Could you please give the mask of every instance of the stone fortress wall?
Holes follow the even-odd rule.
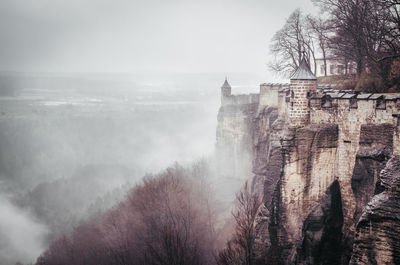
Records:
[[[328,86],[317,86],[314,93],[307,95],[307,91],[302,91],[298,92],[302,98],[300,102],[298,97],[291,105],[291,98],[293,98],[291,91],[298,89],[299,84],[264,83],[260,85],[260,94],[230,95],[222,98],[222,106],[233,105],[258,104],[260,108],[268,106],[277,108],[279,117],[291,122],[296,118],[302,118],[305,114],[309,116],[303,125],[310,124],[337,124],[350,134],[343,138],[346,143],[350,143],[352,139],[358,138],[350,131],[358,131],[362,124],[390,124],[395,128],[399,127],[400,123],[400,94],[370,93],[361,93],[350,91],[345,91],[335,90]],[[400,144],[394,145],[394,152],[400,156]],[[400,143],[395,133],[396,143]],[[294,126],[301,126],[297,124],[291,124]]]
[[[247,94],[235,95],[231,95],[223,97],[221,102],[222,104],[222,106],[233,105],[255,104],[259,104],[260,96],[260,94],[254,94]]]
[[[315,161],[311,162],[313,166],[309,183],[302,177],[305,165],[298,164],[299,154],[291,153],[285,164],[284,173],[285,184],[282,199],[287,202],[287,209],[295,212],[301,209],[306,211],[298,212],[297,216],[301,216],[309,212],[317,201],[321,199],[329,185],[335,180],[339,180],[343,201],[344,221],[346,229],[351,231],[355,230],[353,218],[356,210],[356,200],[353,193],[351,181],[358,152],[360,148],[360,134],[364,126],[382,125],[387,127],[393,136],[392,143],[393,155],[400,155],[400,94],[384,94],[356,93],[352,91],[340,91],[324,86],[318,86],[316,80],[291,80],[291,84],[261,84],[259,96],[255,94],[247,95],[231,95],[225,100],[223,105],[237,105],[253,103],[258,103],[259,112],[263,107],[277,107],[278,117],[284,120],[286,124],[296,130],[303,127],[314,126],[335,125],[337,129],[337,142],[335,147],[321,150]],[[297,218],[295,214],[286,221],[290,227],[288,231],[298,229],[298,235],[293,238],[300,237],[301,227],[293,218]],[[303,205],[291,205],[291,201],[298,197],[302,190],[309,190]]]

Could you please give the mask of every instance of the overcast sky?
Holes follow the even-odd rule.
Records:
[[[261,73],[266,71],[269,42],[274,32],[283,26],[285,20],[295,8],[299,7],[306,13],[316,11],[310,0],[140,0],[0,0],[0,71],[67,72],[130,72],[134,73],[153,72],[244,72]]]

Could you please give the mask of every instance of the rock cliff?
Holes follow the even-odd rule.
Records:
[[[256,237],[254,244],[256,264],[399,264],[400,254],[400,187],[400,163],[394,151],[394,142],[398,133],[398,126],[392,123],[374,122],[369,118],[365,121],[344,123],[343,121],[314,123],[299,127],[291,127],[285,117],[278,115],[278,109],[274,107],[261,107],[256,104],[222,106],[218,115],[217,146],[222,154],[237,168],[242,163],[240,174],[246,174],[247,179],[252,179],[253,192],[262,194],[264,202],[259,211],[255,227]]]

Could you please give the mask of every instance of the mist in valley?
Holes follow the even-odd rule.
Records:
[[[18,261],[32,262],[55,240],[64,234],[71,234],[78,225],[107,211],[125,198],[127,193],[147,174],[155,174],[177,163],[183,166],[190,166],[200,160],[212,164],[214,154],[217,113],[220,102],[219,86],[224,77],[219,74],[182,74],[154,76],[126,75],[87,75],[3,74],[7,79],[7,86],[13,85],[14,95],[4,93],[0,99],[0,176],[1,186],[0,207],[2,219],[0,225],[1,240],[0,245],[0,264],[12,264]],[[225,211],[234,198],[234,194],[242,183],[241,179],[218,178],[217,174],[208,174],[208,181]],[[248,82],[256,77],[243,74],[236,77],[236,82],[244,85],[234,88],[239,92],[243,90],[256,90],[257,86]]]

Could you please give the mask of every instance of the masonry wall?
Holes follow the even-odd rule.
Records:
[[[260,106],[278,107],[278,91],[285,85],[279,84],[261,84],[260,87],[260,100],[259,102]]]
[[[300,126],[308,123],[310,114],[309,109],[309,95],[317,89],[317,84],[316,80],[293,80],[292,78],[290,86],[290,99],[289,116],[289,120],[290,126]]]
[[[234,104],[238,105],[253,104],[259,104],[260,95],[258,94],[249,94],[247,95],[233,95],[222,97],[222,106],[230,105]]]

